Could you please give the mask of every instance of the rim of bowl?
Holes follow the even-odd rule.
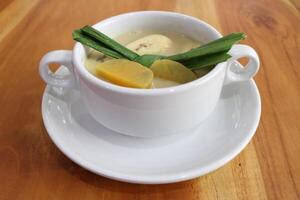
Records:
[[[224,66],[225,62],[220,63],[215,66],[210,72],[203,76],[193,81],[176,86],[169,87],[163,88],[143,89],[137,88],[132,88],[116,85],[100,79],[91,74],[84,66],[81,62],[81,57],[79,54],[79,50],[84,51],[84,46],[80,43],[76,41],[73,51],[73,59],[75,62],[74,64],[78,71],[80,76],[86,81],[93,84],[94,86],[103,88],[114,92],[139,96],[140,95],[144,96],[151,95],[149,96],[162,95],[186,91],[186,90],[194,88],[203,83],[209,80],[215,76]],[[209,29],[216,33],[217,37],[222,37],[222,35],[213,27],[207,23],[201,20],[194,17],[179,13],[175,12],[161,11],[139,11],[133,12],[125,13],[107,18],[93,25],[93,27],[101,26],[114,21],[118,20],[123,17],[133,15],[150,15],[175,16],[183,18],[187,20],[193,21],[204,26]]]

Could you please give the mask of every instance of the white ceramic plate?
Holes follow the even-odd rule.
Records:
[[[194,129],[179,135],[151,139],[137,138],[121,135],[106,128],[94,120],[88,113],[77,91],[69,89],[53,88],[48,85],[45,91],[42,102],[42,112],[44,123],[50,137],[60,150],[69,158],[81,166],[97,174],[117,180],[134,183],[155,184],[176,182],[191,179],[208,173],[220,167],[228,162],[236,156],[246,146],[253,136],[259,123],[261,108],[260,98],[259,93],[254,81],[235,83],[224,87],[218,105],[210,117]],[[62,74],[67,73],[62,66],[57,73]]]

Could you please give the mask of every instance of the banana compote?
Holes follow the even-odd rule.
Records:
[[[188,51],[193,48],[200,46],[200,42],[194,40],[181,34],[177,33],[169,32],[147,31],[131,31],[114,38],[118,42],[124,45],[129,49],[135,52],[140,55],[149,54],[168,56]],[[88,53],[88,57],[85,63],[86,68],[93,74],[96,74],[96,66],[99,62],[103,62],[110,59],[110,58],[94,50],[90,49]],[[159,88],[170,87],[180,85],[180,83],[170,80],[163,79],[159,77],[154,77],[152,83],[151,88]]]

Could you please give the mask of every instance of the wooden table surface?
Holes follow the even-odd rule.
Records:
[[[88,1],[34,0],[0,0],[0,199],[124,199],[231,199],[272,199],[289,200],[300,199],[300,0],[294,0],[178,0],[92,0]],[[246,32],[248,37],[245,43],[254,47],[260,55],[262,67],[255,79],[262,97],[262,114],[260,124],[254,138],[242,153],[227,165],[208,175],[189,181],[179,183],[162,185],[143,185],[123,183],[103,178],[83,169],[71,161],[60,152],[48,137],[41,118],[41,100],[45,86],[38,74],[38,64],[41,57],[48,51],[58,49],[71,49],[74,43],[70,37],[72,30],[86,24],[92,24],[107,17],[126,12],[139,10],[163,10],[180,12],[203,19],[214,26],[224,34],[236,31]]]

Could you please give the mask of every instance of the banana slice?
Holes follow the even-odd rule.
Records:
[[[123,59],[112,59],[102,63],[98,63],[96,67],[96,73],[99,77],[104,79],[115,84],[127,87],[138,88],[150,88],[153,78],[153,72],[149,69],[145,67],[138,63],[131,61]]]
[[[160,60],[158,60],[153,63],[150,68],[153,72],[155,77],[157,77],[168,80],[176,82],[181,84],[189,82],[194,80],[198,77],[189,69],[180,63],[175,61],[164,59]]]
[[[139,55],[150,54],[164,55],[165,53],[169,51],[170,48],[174,45],[171,39],[163,35],[159,34],[153,34],[141,38],[133,42],[129,43],[126,47],[135,52],[139,54]]]

